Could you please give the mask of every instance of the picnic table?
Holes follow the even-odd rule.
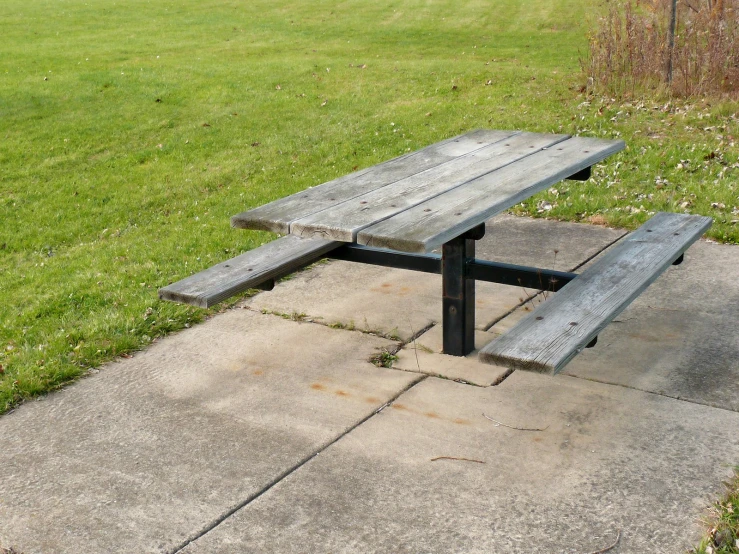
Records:
[[[475,130],[233,216],[232,227],[271,231],[285,236],[162,289],[158,293],[164,299],[207,307],[250,288],[272,288],[275,280],[323,257],[440,274],[442,279],[443,353],[464,357],[474,350],[474,315],[475,281],[479,280],[558,292],[506,333],[480,350],[480,361],[555,373],[585,347],[594,345],[599,332],[669,266],[682,261],[683,252],[711,226],[711,218],[683,214],[659,213],[580,274],[475,259],[475,242],[485,235],[485,221],[564,179],[588,180],[592,166],[626,147],[623,141],[517,131]]]

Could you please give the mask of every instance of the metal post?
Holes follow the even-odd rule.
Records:
[[[677,4],[677,0],[672,0],[671,5],[671,15],[669,32],[668,43],[668,56],[667,79],[668,85],[671,85],[673,77],[673,59],[674,43],[676,28]]]
[[[475,240],[479,240],[484,234],[485,229],[483,225],[442,245],[443,329],[443,352],[448,355],[465,356],[474,350],[475,280],[468,275],[468,261],[475,257]]]

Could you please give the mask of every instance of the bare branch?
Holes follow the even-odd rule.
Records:
[[[483,464],[487,463],[485,462],[480,460],[464,458],[460,457],[442,456],[439,456],[437,457],[431,458],[431,461],[444,460],[455,460],[471,462]]]
[[[699,14],[699,10],[694,7],[688,0],[685,0],[685,4],[694,12]]]
[[[619,529],[617,535],[617,536],[615,541],[609,546],[603,549],[590,553],[591,554],[603,554],[613,549],[618,543],[620,539],[621,533]]]

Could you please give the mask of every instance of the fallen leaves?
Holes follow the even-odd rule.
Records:
[[[545,200],[540,200],[537,204],[537,212],[540,213],[551,211],[554,207],[551,203]]]

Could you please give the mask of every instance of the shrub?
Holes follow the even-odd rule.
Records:
[[[621,96],[638,94],[649,90],[668,93],[677,96],[717,95],[739,98],[739,0],[677,0],[675,33],[671,42],[672,0],[612,0],[606,3],[607,12],[598,19],[589,38],[589,57],[582,63],[590,88]]]

